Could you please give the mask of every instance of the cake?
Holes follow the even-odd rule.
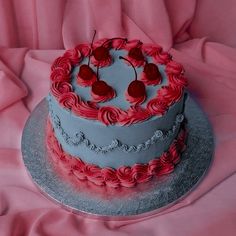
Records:
[[[125,38],[117,38],[94,40],[95,33],[92,42],[78,45],[72,49],[66,50],[63,55],[55,59],[51,67],[50,79],[51,83],[49,95],[47,97],[49,112],[47,124],[47,146],[52,163],[77,180],[88,181],[100,186],[106,186],[115,188],[124,187],[131,187],[172,172],[181,159],[181,154],[184,150],[187,134],[185,126],[184,109],[187,81],[184,75],[184,70],[182,65],[174,61],[169,53],[165,52],[159,45],[143,43],[139,40],[129,40]]]

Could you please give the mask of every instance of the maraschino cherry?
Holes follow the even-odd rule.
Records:
[[[88,63],[88,65],[85,64],[81,65],[79,70],[78,77],[77,81],[79,85],[84,86],[91,86],[97,78],[96,79],[96,75],[90,66],[90,62],[91,52],[90,53]],[[92,49],[94,40],[96,34],[96,30],[95,29],[94,34],[92,40],[91,47]]]
[[[116,94],[113,88],[110,86],[104,81],[99,79],[98,70],[99,72],[99,65],[97,68],[97,81],[95,81],[92,85],[91,91],[91,95],[94,101],[97,102],[104,102],[111,99],[112,98],[116,96]]]
[[[149,85],[155,85],[160,84],[161,80],[161,78],[162,78],[158,68],[154,63],[146,63],[144,67],[144,68],[141,80],[146,84]]]
[[[135,104],[139,104],[143,102],[146,98],[146,93],[145,86],[143,82],[139,80],[137,80],[137,73],[133,64],[127,59],[121,56],[118,58],[121,59],[125,60],[130,63],[130,64],[133,68],[135,73],[135,80],[130,83],[126,92],[126,98],[130,103]]]

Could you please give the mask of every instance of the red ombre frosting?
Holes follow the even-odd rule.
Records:
[[[132,166],[122,166],[117,169],[115,169],[108,167],[102,168],[96,165],[84,162],[79,157],[75,157],[70,155],[63,150],[61,146],[58,142],[56,138],[51,124],[48,119],[47,126],[47,147],[50,152],[53,163],[64,173],[69,174],[76,180],[86,180],[91,182],[99,186],[106,186],[115,188],[122,187],[133,187],[137,184],[146,182],[155,176],[161,176],[173,172],[175,165],[179,162],[181,153],[185,148],[186,131],[183,128],[180,132],[176,140],[174,140],[170,147],[168,151],[163,153],[159,158],[154,159],[150,161],[146,164],[136,164]]]
[[[76,106],[76,105],[79,101],[79,97],[73,92],[66,92],[68,93],[64,93],[61,97],[60,95],[59,103],[65,108],[71,109],[72,107]]]
[[[58,99],[64,94],[72,91],[72,85],[70,83],[66,82],[53,82],[51,85],[51,91],[54,97],[56,97]]]
[[[51,94],[58,100],[60,105],[69,109],[76,115],[88,119],[97,120],[106,125],[130,125],[147,120],[153,116],[163,116],[169,107],[180,100],[183,95],[184,90],[187,85],[187,80],[184,76],[184,70],[182,65],[172,60],[171,56],[166,52],[158,44],[144,44],[138,40],[129,40],[121,38],[114,38],[113,40],[104,39],[94,42],[92,46],[89,44],[83,44],[77,45],[74,49],[70,49],[65,52],[63,56],[57,58],[52,64],[50,77],[51,83]],[[121,93],[116,94],[116,88],[111,87],[107,93],[95,93],[92,88],[98,79],[94,72],[92,77],[87,78],[85,73],[86,78],[82,77],[77,74],[77,81],[78,85],[84,87],[88,86],[89,92],[91,95],[91,101],[85,101],[73,92],[73,85],[69,86],[71,82],[71,74],[72,70],[76,65],[81,63],[81,60],[91,55],[91,63],[95,66],[103,67],[108,66],[112,63],[113,59],[110,52],[111,49],[120,50],[124,49],[127,54],[125,58],[129,60],[136,67],[141,67],[143,73],[139,74],[137,80],[141,81],[145,84],[146,92],[152,86],[161,85],[157,88],[157,92],[153,97],[149,97],[145,94],[135,96],[139,88],[132,90],[132,96],[127,92],[128,88]],[[167,82],[161,86],[162,78],[157,76],[157,79],[143,72],[144,66],[151,62],[147,62],[147,56],[151,57],[153,63],[164,65],[164,71],[167,76]],[[113,105],[109,105],[109,111],[104,114],[104,108],[98,104],[112,99],[116,96],[122,96],[130,103],[130,107],[124,110]],[[98,47],[103,48],[97,53],[99,58],[105,60],[97,60],[94,56],[94,52]],[[105,119],[107,114],[116,114],[114,119]],[[124,63],[130,64],[124,60]],[[93,66],[91,65],[92,70],[94,70]],[[109,81],[105,82],[109,85]],[[97,104],[93,105],[95,101]]]

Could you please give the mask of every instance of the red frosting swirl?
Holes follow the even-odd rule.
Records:
[[[106,125],[112,125],[118,122],[120,116],[122,116],[123,112],[121,109],[115,107],[109,106],[104,106],[99,109],[98,116],[98,120],[99,120]]]
[[[79,63],[82,59],[82,55],[79,50],[78,51],[75,47],[74,49],[70,49],[65,52],[64,55],[65,58],[68,58],[72,65],[75,65]]]
[[[149,181],[152,177],[153,176],[148,173],[148,165],[142,164],[135,164],[132,168],[132,174],[133,178],[138,182],[136,183],[143,183]]]
[[[166,69],[167,74],[179,75],[184,73],[184,69],[182,65],[174,61],[171,61],[167,63],[166,67],[165,71]]]
[[[98,118],[98,109],[94,103],[90,102],[80,101],[79,103],[75,104],[72,108],[73,113],[82,117],[95,120]]]
[[[115,50],[120,50],[125,48],[126,46],[126,40],[124,39],[113,39],[112,42],[112,48],[117,49]]]
[[[91,88],[91,96],[94,102],[104,102],[109,100],[117,96],[116,95],[116,94],[113,88],[109,86],[109,90],[107,94],[105,95],[103,95],[95,94]]]
[[[70,81],[70,75],[68,71],[62,68],[59,68],[59,67],[55,69],[51,72],[50,77],[51,81],[55,82],[56,81]]]
[[[91,51],[91,47],[90,44],[80,44],[76,46],[76,48],[79,52],[80,50],[80,52],[84,57],[88,57]]]
[[[95,184],[100,186],[104,185],[104,180],[102,175],[101,170],[98,166],[91,164],[87,164],[84,169],[84,171],[87,177],[87,179]]]
[[[121,115],[119,120],[121,125],[128,125],[136,123],[149,119],[151,115],[149,111],[137,105],[138,106],[132,106],[125,112]]]
[[[164,64],[168,63],[171,59],[171,57],[169,53],[161,51],[161,52],[158,53],[153,57],[155,62],[160,64]]]
[[[132,168],[130,167],[123,166],[121,167],[117,170],[117,177],[118,177],[120,181],[122,186],[127,187],[132,187],[136,185],[136,181],[134,177],[132,172]]]
[[[57,68],[61,68],[68,72],[69,74],[71,70],[71,64],[69,59],[63,56],[62,57],[58,57],[53,63],[51,67],[51,69],[52,71]]]
[[[157,98],[153,98],[155,99],[152,99],[148,102],[147,107],[147,108],[152,115],[162,115],[168,110],[168,106],[165,102],[161,101]]]
[[[157,174],[157,176],[159,176],[171,173],[172,171],[173,173],[174,167],[174,166],[170,159],[171,159],[170,154],[167,152],[163,153],[163,154],[160,159],[161,167],[161,168]]]
[[[107,186],[115,188],[119,187],[120,183],[120,182],[116,174],[116,171],[113,169],[108,167],[106,168],[101,169],[101,172],[103,176],[105,182]]]
[[[159,91],[158,89],[157,97],[159,100],[163,102],[168,104],[168,106],[172,105],[175,102],[179,101],[181,98],[183,94],[183,88],[180,86],[173,86],[172,84],[168,86],[163,86]]]
[[[169,152],[171,157],[171,161],[175,164],[177,164],[180,160],[180,153],[178,149],[178,147],[176,141],[174,141],[171,145],[169,149]]]
[[[62,94],[69,92],[73,91],[72,90],[72,87],[70,83],[66,82],[53,82],[51,85],[51,89],[50,89],[52,94],[54,94],[52,95],[58,99],[62,96]]]
[[[137,47],[141,47],[142,45],[141,41],[137,39],[133,39],[135,40],[131,40],[127,42],[126,41],[125,48],[125,49],[129,51],[131,49]]]
[[[162,53],[162,47],[156,44],[144,44],[143,43],[142,48],[143,51],[146,55],[154,57],[158,55],[161,51]]]
[[[79,99],[78,95],[77,95],[73,92],[67,92],[69,93],[65,93],[60,97],[59,102],[63,107],[70,109],[76,105],[77,104],[78,104],[80,99]]]
[[[183,77],[185,76],[179,75],[180,76],[170,74],[168,75],[169,83],[174,86],[186,87],[188,85],[187,78]]]
[[[72,172],[78,179],[83,180],[87,179],[87,176],[85,172],[85,164],[81,159],[77,159],[76,158],[77,162],[75,166],[73,166]]]
[[[156,175],[160,172],[161,168],[162,168],[161,163],[159,159],[154,159],[150,161],[149,160],[148,167],[148,171],[149,175],[155,176]]]

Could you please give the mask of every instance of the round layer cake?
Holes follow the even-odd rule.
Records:
[[[186,80],[183,68],[180,64],[172,60],[171,56],[158,45],[143,43],[139,40],[128,40],[124,38],[101,39],[87,44],[81,44],[72,49],[68,50],[60,57],[55,60],[51,68],[51,88],[48,96],[49,114],[47,133],[47,144],[53,160],[58,165],[79,180],[88,180],[98,185],[105,185],[113,187],[130,187],[149,180],[154,176],[158,176],[172,172],[175,166],[180,160],[181,153],[185,148],[186,131],[184,127],[184,109]]]

